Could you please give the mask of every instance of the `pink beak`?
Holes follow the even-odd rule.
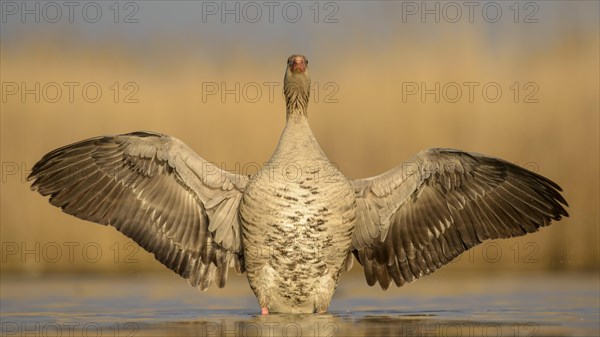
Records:
[[[306,66],[304,58],[301,57],[297,57],[293,59],[291,67],[291,71],[294,73],[298,72],[303,73],[305,72],[306,68]]]

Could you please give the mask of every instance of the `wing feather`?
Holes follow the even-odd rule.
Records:
[[[212,282],[221,287],[225,286],[229,265],[234,266],[237,272],[244,272],[239,219],[237,212],[241,196],[248,181],[247,177],[226,172],[205,161],[177,139],[160,134],[145,132],[135,132],[128,134],[87,139],[55,150],[47,154],[34,166],[28,179],[33,181],[32,188],[45,196],[50,196],[50,203],[67,213],[83,219],[114,227],[154,255],[156,259],[167,267],[188,280],[190,284],[205,291]]]
[[[367,284],[372,285],[378,283],[385,290],[392,281],[399,286],[430,273],[451,261],[463,252],[485,240],[518,236],[533,232],[568,214],[564,207],[568,205],[561,193],[561,188],[549,179],[500,159],[449,149],[429,149],[418,154],[409,161],[379,176],[352,181],[357,197],[357,220],[352,242],[353,253],[364,268]]]

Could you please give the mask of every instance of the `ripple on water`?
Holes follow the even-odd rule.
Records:
[[[38,331],[37,335],[54,335],[60,330],[63,336],[101,335],[106,336],[279,336],[395,336],[400,335],[423,336],[526,336],[599,335],[599,296],[597,276],[552,278],[522,276],[500,279],[495,277],[485,281],[488,285],[487,289],[469,288],[464,279],[450,278],[443,281],[445,289],[433,289],[438,285],[425,279],[410,286],[384,292],[366,287],[362,279],[350,280],[342,283],[328,314],[302,315],[273,314],[266,317],[259,315],[256,301],[243,278],[235,279],[224,289],[199,293],[175,277],[128,278],[124,277],[50,277],[35,279],[2,277],[1,289],[2,334],[20,336],[27,331]]]

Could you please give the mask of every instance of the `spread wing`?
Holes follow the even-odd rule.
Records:
[[[32,189],[45,196],[50,196],[50,203],[79,218],[114,227],[153,254],[157,260],[187,280],[193,286],[205,291],[212,281],[221,288],[225,285],[229,266],[234,266],[239,274],[244,271],[240,221],[238,215],[238,207],[244,189],[248,181],[247,177],[226,172],[202,159],[178,139],[156,133],[136,132],[122,135],[92,138],[54,150],[46,155],[34,166],[28,179],[33,180]]]
[[[560,193],[561,188],[551,180],[500,159],[449,149],[429,149],[418,154],[409,161],[379,176],[352,182],[357,198],[357,219],[352,244],[353,254],[364,267],[367,283],[371,286],[378,282],[385,290],[392,280],[399,286],[432,272],[449,262],[463,252],[487,239],[505,238],[524,235],[568,215],[564,207],[567,203]]]

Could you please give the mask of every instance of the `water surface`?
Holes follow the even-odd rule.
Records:
[[[259,316],[258,304],[244,278],[232,276],[226,288],[199,293],[184,281],[165,272],[160,274],[137,274],[129,276],[48,276],[29,278],[3,275],[1,286],[2,334],[6,336],[276,336],[514,336],[564,336],[599,335],[599,281],[597,275],[572,275],[554,274],[532,275],[434,275],[401,288],[395,288],[384,292],[377,288],[369,288],[361,277],[347,277],[343,279],[333,300],[328,314]]]

